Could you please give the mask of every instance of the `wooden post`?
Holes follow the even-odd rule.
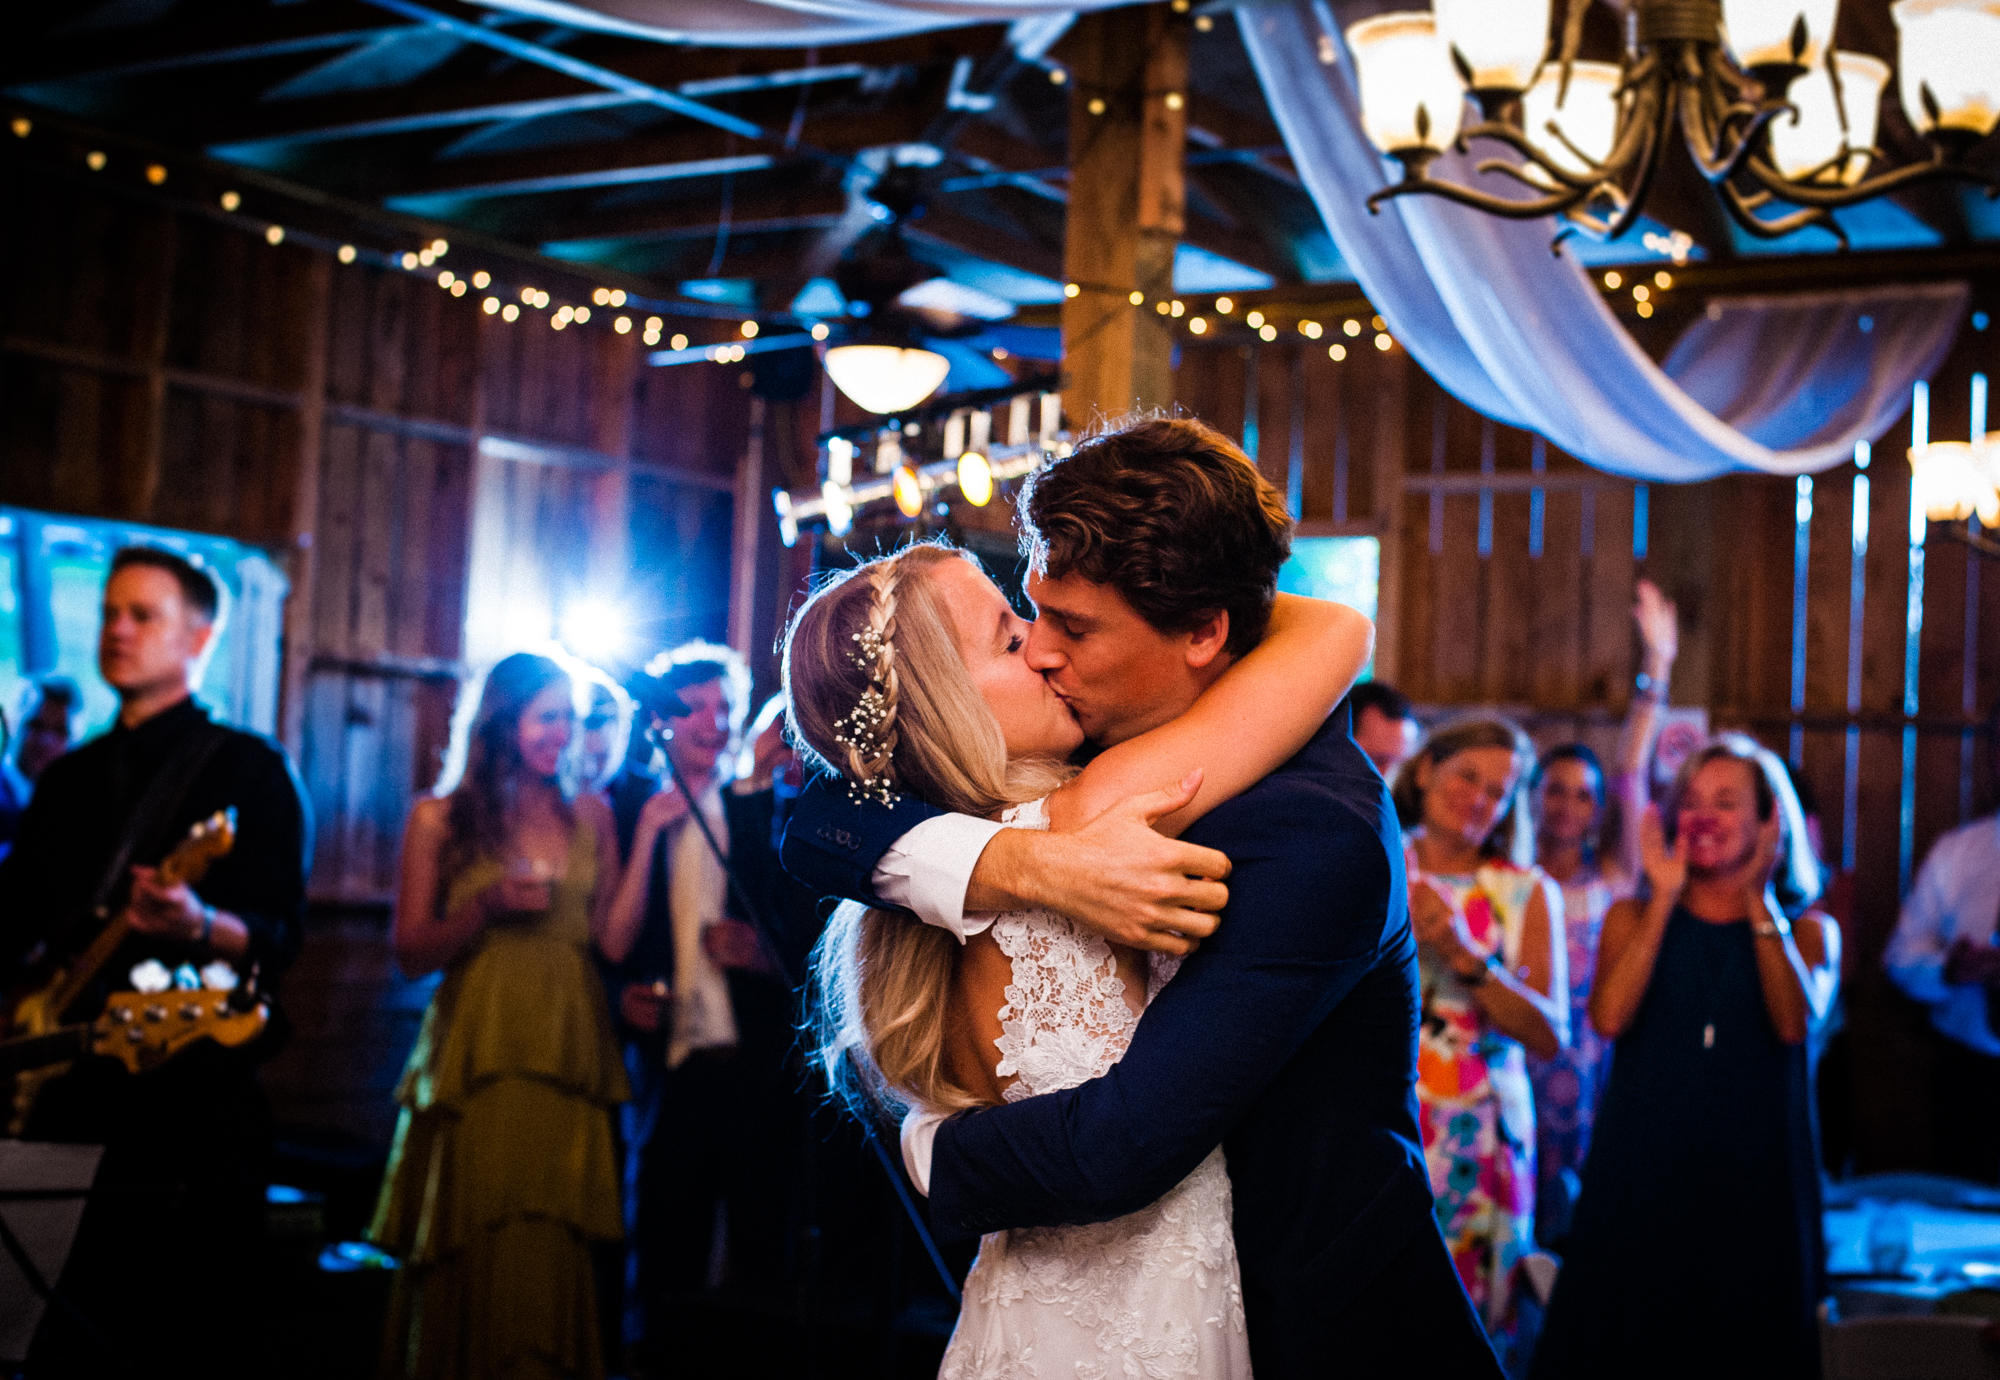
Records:
[[[284,613],[284,648],[280,713],[280,740],[296,761],[303,761],[306,684],[315,644],[315,584],[317,553],[314,543],[318,525],[329,345],[328,315],[331,291],[332,263],[324,253],[314,253],[308,263],[303,287],[305,344],[297,425],[291,528],[290,588]]]
[[[165,210],[153,219],[154,233],[150,241],[151,259],[143,269],[154,277],[138,294],[141,306],[134,342],[139,360],[145,366],[144,393],[139,422],[123,460],[117,506],[122,513],[141,520],[153,517],[161,476],[166,404],[165,362],[170,325],[178,243],[178,218]]]
[[[728,619],[729,645],[749,661],[756,630],[762,538],[776,527],[768,506],[770,501],[765,475],[764,456],[767,403],[754,393],[749,400],[749,429],[735,484]]]
[[[1374,678],[1394,682],[1401,678],[1400,655],[1402,541],[1406,507],[1404,483],[1406,466],[1404,436],[1407,355],[1396,349],[1381,360],[1377,396],[1372,400],[1377,414],[1377,432],[1373,449],[1372,512],[1379,536],[1377,639],[1374,663]]]
[[[1157,313],[1156,304],[1172,296],[1174,255],[1183,230],[1184,180],[1190,21],[1163,4],[1100,11],[1080,17],[1065,44],[1071,66],[1070,189],[1066,227],[1065,277],[1078,290],[1064,301],[1062,321],[1066,377],[1063,402],[1074,428],[1134,409],[1168,405],[1173,401],[1171,317]]]
[[[591,437],[593,446],[602,454],[616,457],[622,464],[599,475],[592,492],[591,547],[587,578],[588,587],[603,596],[624,592],[630,576],[630,459],[634,432],[637,373],[640,366],[638,343],[632,336],[604,335],[596,351],[596,396],[593,400]]]

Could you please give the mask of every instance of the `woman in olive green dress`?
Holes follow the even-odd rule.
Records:
[[[574,787],[575,692],[566,671],[548,658],[518,653],[493,666],[453,755],[438,793],[415,804],[406,831],[393,942],[398,965],[411,977],[444,969],[396,1095],[402,1107],[389,1171],[369,1235],[402,1261],[384,1340],[383,1374],[425,1380],[597,1377],[603,1374],[593,1277],[592,1248],[622,1235],[610,1116],[629,1091],[590,950],[618,958],[631,943],[630,918],[612,905],[619,879],[612,817],[600,797]]]

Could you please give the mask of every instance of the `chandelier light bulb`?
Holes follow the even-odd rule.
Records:
[[[1974,464],[1973,448],[1970,442],[1931,442],[1921,447],[1912,447],[1909,456],[1913,471],[1913,499],[1921,504],[1927,518],[1933,522],[1961,521],[1973,514],[1977,499],[1978,467]]]
[[[826,350],[824,366],[838,388],[868,412],[887,415],[907,411],[931,395],[943,382],[951,366],[945,356],[931,350],[881,345],[839,345]]]
[[[1533,82],[1548,48],[1551,14],[1551,0],[1433,0],[1436,28],[1448,54],[1455,48],[1472,72],[1471,89],[1521,93]]]
[[[1905,113],[1913,127],[1923,134],[1955,132],[1977,138],[1989,135],[2000,122],[2000,44],[2000,0],[1901,0],[1890,8],[1900,33],[1900,96]],[[1924,96],[1926,87],[1936,107],[1935,118]]]
[[[1803,179],[1817,171],[1850,186],[1859,181],[1869,165],[1869,150],[1875,143],[1881,97],[1891,75],[1888,65],[1866,54],[1840,52],[1835,55],[1841,82],[1841,102],[1836,104],[1833,82],[1823,63],[1807,72],[1789,90],[1788,97],[1799,113],[1796,121],[1781,115],[1770,126],[1772,158],[1778,169],[1788,178]],[[1844,106],[1848,127],[1843,137],[1839,110]],[[1832,166],[1845,147],[1848,152],[1838,166]]]
[[[1429,12],[1394,12],[1364,20],[1347,29],[1347,43],[1355,59],[1364,130],[1380,152],[1391,155],[1434,154],[1448,148],[1457,137],[1463,113],[1464,89]]]
[[[1793,66],[1810,69],[1822,64],[1825,45],[1832,40],[1839,0],[1721,0],[1728,46],[1744,69]],[[1794,38],[1801,18],[1805,27],[1805,45],[1802,51],[1794,50]]]
[[[1559,106],[1558,98],[1561,76],[1559,65],[1547,65],[1522,98],[1524,130],[1551,161],[1569,173],[1581,175],[1591,172],[1590,165],[1576,155],[1578,151],[1601,164],[1613,150],[1617,123],[1620,70],[1615,64],[1579,61],[1572,64],[1569,86]],[[1555,181],[1529,163],[1522,170],[1551,186]],[[1551,124],[1562,133],[1562,139],[1550,132]]]

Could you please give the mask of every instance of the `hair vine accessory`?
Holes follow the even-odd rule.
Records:
[[[857,649],[846,654],[851,663],[868,676],[868,684],[852,711],[834,723],[834,740],[847,750],[847,772],[850,798],[857,803],[868,798],[892,808],[896,799],[893,756],[897,743],[896,724],[900,685],[895,665],[896,591],[900,571],[895,561],[882,562],[869,576],[873,591],[867,625],[850,636]]]

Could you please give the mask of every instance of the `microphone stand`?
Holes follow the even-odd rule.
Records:
[[[658,743],[671,780],[689,803],[689,813],[718,864],[722,867],[731,889],[760,938],[781,979],[796,993],[802,982],[791,970],[774,928],[750,894],[700,808],[699,797],[694,794],[666,746],[673,735],[661,715],[654,713],[652,735]],[[955,1304],[961,1302],[961,1292],[908,1188],[900,1168],[885,1149],[869,1117],[858,1117],[866,1142],[883,1169],[948,1294]]]

